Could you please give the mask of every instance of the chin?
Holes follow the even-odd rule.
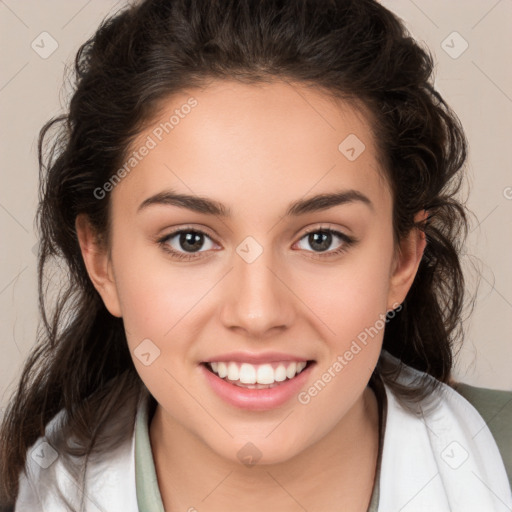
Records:
[[[265,465],[271,465],[284,463],[292,459],[302,451],[300,446],[295,442],[292,441],[293,437],[289,436],[287,431],[285,436],[289,442],[287,446],[283,444],[282,440],[278,438],[271,440],[264,435],[256,436],[251,438],[237,439],[228,445],[224,444],[216,448],[212,447],[218,455],[232,462],[238,463],[243,466],[250,467]]]

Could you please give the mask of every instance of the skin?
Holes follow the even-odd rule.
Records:
[[[238,510],[320,511],[335,508],[347,511],[366,511],[373,488],[378,448],[378,405],[373,391],[367,385],[382,348],[383,329],[305,406],[294,397],[276,410],[246,411],[225,403],[212,391],[201,372],[199,363],[218,354],[239,350],[256,353],[276,350],[316,360],[305,390],[318,380],[364,329],[375,325],[380,315],[402,303],[415,277],[426,242],[421,232],[416,229],[394,246],[392,226],[392,197],[379,162],[370,125],[364,112],[315,90],[278,81],[260,86],[223,81],[168,98],[159,114],[131,147],[136,150],[153,130],[193,95],[199,104],[113,189],[110,246],[99,245],[85,217],[79,215],[76,224],[82,252],[90,277],[111,314],[124,319],[128,342],[138,373],[159,404],[149,430],[160,490],[166,511],[226,511],[236,502]],[[224,219],[172,205],[153,205],[136,212],[143,200],[166,189],[214,199],[230,208],[233,217]],[[353,189],[365,195],[373,206],[358,200],[292,218],[283,216],[291,201],[341,189]],[[179,228],[200,229],[208,234],[191,262],[174,259],[155,240]],[[305,234],[306,229],[329,227],[357,239],[351,246],[333,235],[327,249],[319,249]],[[349,134],[355,134],[367,146],[357,159],[350,161],[337,148]],[[264,251],[251,264],[241,258],[235,249],[250,235]],[[137,346],[148,337],[161,354],[147,367],[133,354]],[[252,468],[243,465],[236,454],[249,440],[261,451],[261,459]],[[177,236],[167,241],[177,251],[188,254]],[[337,256],[324,256],[344,245],[346,250]]]

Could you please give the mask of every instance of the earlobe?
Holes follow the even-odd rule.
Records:
[[[393,309],[403,302],[416,276],[426,245],[426,236],[423,230],[415,226],[405,238],[401,240],[394,263],[394,267],[390,279],[390,285],[388,297],[388,308]],[[416,223],[421,223],[425,221],[428,215],[427,211],[423,210],[416,215],[415,220]]]
[[[120,305],[114,276],[110,256],[106,247],[102,246],[86,215],[80,213],[75,220],[75,227],[83,259],[89,276],[94,286],[100,295],[107,309],[113,316],[122,317]]]

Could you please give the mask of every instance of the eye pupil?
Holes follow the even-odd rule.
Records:
[[[185,232],[180,235],[180,240],[179,238],[180,245],[183,249],[187,250],[187,245],[191,245],[191,252],[195,252],[195,251],[200,249],[202,245],[204,236],[200,233],[194,232]],[[195,242],[197,244],[194,246]]]
[[[322,250],[327,250],[331,244],[332,233],[327,232],[317,232],[309,234],[309,241],[314,248],[314,244],[320,244],[320,247],[316,248]]]

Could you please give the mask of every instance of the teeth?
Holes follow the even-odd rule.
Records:
[[[240,380],[241,383],[248,384],[256,384],[256,368],[252,365],[247,363],[243,363],[240,368],[239,375],[236,375],[236,378],[229,380]],[[236,367],[236,363],[230,363],[230,366],[233,365],[238,369],[238,367]],[[228,377],[229,379],[229,374]]]
[[[227,366],[227,378],[230,380],[239,380],[239,372],[238,367],[235,362],[230,362]]]
[[[221,378],[225,378],[231,381],[238,381],[243,384],[272,384],[276,382],[281,382],[287,379],[291,379],[301,372],[306,367],[307,362],[284,362],[269,364],[255,365],[248,363],[226,362],[213,362],[208,364],[211,369],[215,373]]]
[[[219,376],[219,377],[224,378],[226,377],[228,372],[226,363],[220,362],[218,364],[217,372]]]
[[[286,376],[290,379],[294,377],[296,373],[297,369],[297,365],[296,363],[292,363],[287,367],[286,372]]]
[[[287,376],[285,365],[281,364],[274,371],[274,377],[275,381],[280,382],[286,380]]]
[[[255,379],[258,383],[263,384],[270,384],[274,383],[275,379],[274,375],[274,371],[271,365],[267,364],[258,367]]]

